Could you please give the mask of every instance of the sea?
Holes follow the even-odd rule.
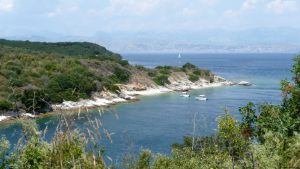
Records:
[[[135,102],[116,105],[104,110],[97,109],[79,113],[77,112],[71,117],[73,122],[72,126],[84,131],[89,127],[88,122],[95,119],[100,119],[102,123],[102,127],[110,133],[112,140],[106,139],[103,129],[100,130],[102,137],[98,144],[105,150],[105,159],[112,159],[113,163],[120,163],[126,154],[138,154],[141,150],[146,149],[150,150],[154,153],[169,155],[171,152],[171,145],[175,143],[183,143],[183,136],[188,136],[193,134],[193,122],[195,119],[195,134],[201,136],[207,136],[215,133],[217,128],[217,118],[227,111],[239,120],[241,118],[238,109],[250,102],[260,105],[264,103],[277,104],[281,103],[280,81],[285,79],[290,80],[292,79],[291,69],[293,64],[293,59],[297,54],[278,53],[258,54],[232,54],[228,53],[224,54],[188,54],[182,53],[180,58],[178,53],[161,54],[157,53],[153,54],[122,54],[131,64],[142,65],[149,68],[165,65],[174,66],[181,66],[188,62],[196,65],[204,69],[210,70],[216,74],[221,76],[228,80],[238,82],[244,80],[252,83],[252,86],[233,86],[199,89],[190,92],[191,98],[186,98],[180,97],[180,93],[174,92],[150,96],[141,96],[139,101]],[[50,141],[57,127],[60,116],[51,116],[37,121],[40,130],[48,129],[44,139]],[[0,135],[9,139],[12,144],[16,144],[21,132],[21,126],[17,124],[0,126]],[[206,101],[201,101],[195,100],[195,96],[203,94],[209,99]],[[106,113],[98,113],[102,111]]]

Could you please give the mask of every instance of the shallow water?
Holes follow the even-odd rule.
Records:
[[[177,54],[124,54],[123,56],[132,63],[152,67],[159,65],[164,65],[181,66],[184,62],[189,62],[201,67],[211,70],[227,79],[235,81],[246,80],[256,85],[249,87],[245,87],[239,86],[229,87],[209,88],[191,91],[191,98],[185,98],[179,97],[180,93],[173,92],[154,96],[143,96],[140,101],[132,103],[121,104],[108,109],[101,119],[105,128],[114,133],[113,137],[113,145],[104,140],[103,144],[106,148],[106,154],[113,158],[116,162],[120,161],[123,154],[129,152],[136,152],[143,148],[147,148],[155,152],[165,154],[170,153],[170,147],[172,143],[181,142],[183,136],[192,134],[192,120],[195,113],[197,121],[196,134],[201,135],[208,135],[213,133],[216,128],[216,118],[227,109],[239,119],[238,108],[245,105],[250,101],[257,103],[269,102],[275,104],[280,103],[280,80],[287,78],[291,78],[290,68],[293,63],[292,59],[296,54],[181,54],[182,58],[178,59]],[[55,130],[58,120],[57,116],[38,120],[39,127],[42,129],[48,126],[48,132],[47,139],[50,139]],[[0,127],[0,133],[9,138],[14,144],[19,137],[20,126],[16,125]],[[77,127],[85,130],[87,118],[77,119],[77,113],[73,118]],[[205,102],[198,101],[193,98],[200,94],[205,94],[209,100]],[[97,110],[93,110],[88,114],[91,119],[100,117]]]

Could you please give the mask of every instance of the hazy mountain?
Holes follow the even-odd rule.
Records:
[[[64,35],[52,32],[43,32],[32,34],[17,34],[13,36],[6,36],[2,38],[39,41],[48,41],[52,42],[61,41],[91,41],[106,46],[116,52],[122,53],[131,52],[200,52],[204,53],[217,52],[285,52],[299,53],[300,49],[300,29],[284,29],[286,28],[270,29],[255,29],[235,31],[221,30],[205,30],[194,32],[113,32],[97,32],[96,34],[89,36],[84,36]]]

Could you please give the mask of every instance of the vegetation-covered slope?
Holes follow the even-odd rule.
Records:
[[[121,59],[121,56],[110,51],[109,51],[105,48],[96,44],[91,43],[87,42],[62,42],[54,43],[40,42],[18,41],[14,41],[2,39],[0,39],[0,46],[3,46],[16,48],[25,50],[27,52],[38,52],[52,54],[68,56],[87,57],[94,57],[110,59],[117,59],[115,60]]]
[[[185,64],[182,68],[178,68],[167,66],[160,66],[154,69],[148,69],[141,66],[132,66],[118,54],[113,53],[98,45],[90,43],[82,42],[48,43],[21,41],[0,40],[0,111],[8,111],[15,110],[17,113],[21,111],[38,113],[51,111],[51,104],[61,103],[65,100],[70,101],[77,101],[80,99],[86,99],[91,97],[92,93],[107,90],[117,92],[120,88],[114,84],[124,84],[142,79],[139,83],[143,84],[147,81],[157,85],[164,85],[170,83],[168,79],[173,72],[182,72],[186,73],[191,81],[196,81],[201,77],[213,82],[215,76],[209,71],[200,69],[191,64]]]
[[[50,111],[49,103],[61,103],[64,99],[75,101],[81,98],[86,98],[90,97],[91,93],[95,91],[100,91],[106,87],[110,89],[113,83],[125,83],[129,78],[130,74],[126,70],[128,67],[128,62],[123,60],[118,54],[115,54],[98,45],[86,43],[45,43],[1,40],[0,43],[0,59],[1,63],[0,68],[0,110],[19,109],[29,112],[35,111],[40,112]],[[95,73],[84,63],[88,63],[95,65],[103,64],[110,65],[110,71],[102,73]]]

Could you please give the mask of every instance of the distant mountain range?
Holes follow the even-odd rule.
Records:
[[[33,35],[31,34],[1,35],[0,32],[0,37],[11,39],[19,39],[37,41],[48,41],[52,42],[61,41],[90,41],[105,46],[114,51],[120,53],[140,52],[144,53],[151,52],[186,52],[209,53],[257,53],[264,52],[268,53],[275,52],[279,52],[300,53],[300,29],[287,29],[283,28],[279,29],[273,29],[267,28],[265,29],[255,29],[239,31],[215,30],[207,30],[190,32],[136,32],[132,33],[128,32],[98,32],[91,36],[83,36],[63,35],[51,32],[42,32]]]

